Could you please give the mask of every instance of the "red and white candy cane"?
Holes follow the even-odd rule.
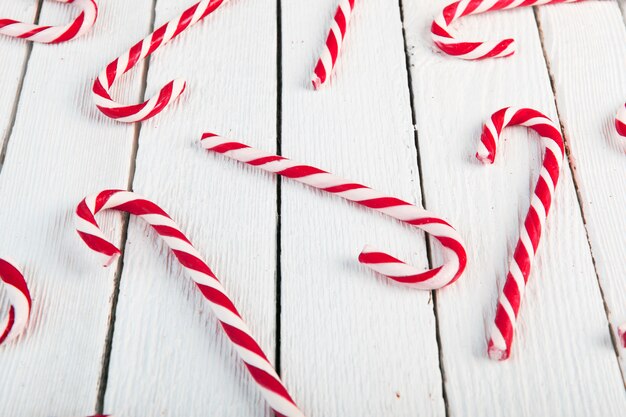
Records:
[[[128,212],[140,217],[151,225],[167,244],[205,297],[228,337],[270,406],[278,416],[297,417],[303,416],[288,393],[282,382],[259,345],[252,336],[241,316],[219,281],[201,256],[167,213],[154,203],[134,193],[121,190],[107,190],[87,197],[78,205],[75,218],[77,232],[88,247],[99,254],[105,267],[109,265],[120,255],[119,249],[107,240],[98,225],[94,215],[104,210],[111,209]]]
[[[623,104],[618,110],[617,115],[616,113],[615,123],[616,129],[619,135],[625,137],[626,137],[626,104]]]
[[[373,270],[397,282],[424,290],[437,289],[453,283],[460,277],[466,267],[467,257],[463,241],[458,233],[449,223],[425,210],[402,200],[388,196],[363,185],[343,179],[314,167],[297,163],[280,156],[270,154],[210,133],[204,133],[201,141],[204,148],[267,171],[281,175],[383,213],[405,223],[418,227],[435,237],[443,247],[444,262],[442,266],[426,271],[411,266],[396,258],[369,246],[365,247],[359,256],[359,262]]]
[[[461,0],[447,5],[432,23],[431,28],[432,39],[437,47],[445,53],[462,59],[471,60],[511,56],[515,51],[515,39],[506,39],[498,41],[465,41],[455,38],[450,32],[450,26],[453,22],[462,17],[491,11],[512,9],[520,7],[545,5],[555,3],[571,3],[582,0]]]
[[[337,9],[322,52],[315,68],[312,80],[313,87],[317,89],[323,85],[329,78],[336,63],[356,0],[341,0]]]
[[[55,0],[59,2],[71,4],[77,7],[81,12],[73,21],[66,25],[60,26],[47,26],[20,22],[10,19],[6,19],[0,18],[0,34],[23,39],[35,42],[53,44],[68,41],[82,35],[90,29],[94,24],[97,18],[98,12],[98,7],[95,0]]]
[[[533,109],[508,107],[497,111],[484,126],[478,151],[476,157],[484,163],[494,163],[497,144],[505,127],[519,125],[525,126],[539,133],[544,150],[543,165],[531,200],[530,207],[520,231],[520,237],[514,252],[507,277],[499,299],[493,328],[488,345],[488,354],[492,359],[501,360],[507,359],[510,355],[516,322],[525,288],[547,216],[549,212],[564,156],[563,140],[558,126],[543,114]]]
[[[0,281],[4,283],[9,297],[10,305],[8,315],[0,324],[0,344],[11,341],[22,333],[29,319],[32,301],[27,284],[20,270],[7,260],[0,259]]]
[[[190,7],[178,16],[157,29],[147,37],[133,46],[124,54],[109,64],[100,74],[94,83],[92,90],[95,103],[99,110],[107,116],[122,122],[132,123],[149,119],[159,113],[182,94],[186,86],[186,82],[181,79],[171,81],[161,88],[158,94],[143,103],[135,105],[127,105],[116,102],[111,98],[110,91],[113,85],[121,76],[132,68],[141,60],[147,57],[191,26],[206,17],[218,8],[225,0],[203,0]]]
[[[618,334],[620,343],[623,348],[626,348],[626,322],[618,327]]]

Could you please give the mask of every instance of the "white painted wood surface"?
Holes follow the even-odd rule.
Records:
[[[555,82],[555,89],[561,122],[564,126],[572,165],[579,191],[597,273],[603,290],[612,330],[617,338],[617,327],[626,321],[626,203],[626,141],[617,134],[614,128],[614,117],[617,109],[626,99],[626,79],[623,75],[626,62],[626,30],[616,2],[590,2],[576,7],[553,7],[542,9],[539,15],[545,39],[545,48]],[[626,369],[626,356],[620,356],[623,374]],[[604,22],[600,25],[589,25],[590,21]],[[579,27],[588,28],[583,35]],[[598,338],[604,344],[607,340]]]
[[[6,41],[0,42],[0,57],[11,57],[11,59],[0,59],[0,90],[2,93],[0,96],[0,162],[2,162],[2,151],[13,121],[17,99],[17,94],[24,71],[24,65],[28,52],[29,47],[26,41],[15,39],[10,40],[4,39]],[[37,6],[36,1],[30,0],[28,1],[8,2],[0,7],[0,15],[9,18],[26,22],[34,22]]]
[[[149,15],[132,13],[143,5],[147,12],[151,2],[146,0],[132,3],[117,0],[107,2],[96,29],[72,42],[54,46],[34,45],[25,77],[14,128],[8,144],[5,162],[0,175],[0,231],[0,256],[10,256],[23,268],[33,297],[33,315],[27,331],[15,343],[2,347],[0,355],[0,415],[22,417],[87,415],[94,413],[110,311],[115,269],[104,270],[78,239],[73,227],[73,212],[77,203],[86,195],[104,187],[125,188],[128,181],[134,127],[117,124],[100,115],[92,104],[90,92],[92,80],[111,57],[92,52],[108,48],[119,49],[126,38],[137,38],[149,25]],[[52,24],[66,21],[76,13],[74,7],[45,3],[40,20]],[[117,94],[127,100],[138,99],[140,74],[132,74],[120,84]],[[121,215],[104,215],[102,226],[119,240]],[[3,38],[2,44],[15,41]]]
[[[276,4],[270,0],[254,0],[246,5],[238,1],[229,2],[153,56],[149,68],[147,97],[172,78],[183,77],[188,81],[188,90],[172,108],[142,126],[139,142],[136,173],[132,188],[161,205],[178,223],[223,283],[262,347],[272,360],[275,347],[276,311],[275,289],[277,200],[275,179],[235,164],[223,157],[209,154],[200,147],[200,135],[205,131],[247,138],[251,144],[273,151],[276,145]],[[270,416],[269,409],[212,314],[204,298],[167,249],[143,221],[133,218],[130,223],[120,291],[107,392],[104,410],[122,416]],[[156,10],[157,27],[181,12],[179,1],[158,0]],[[229,27],[254,27],[254,31],[242,31],[236,35]]]
[[[454,29],[477,40],[512,35],[518,40],[518,54],[507,59],[469,63],[444,56],[434,49],[429,36],[430,20],[446,2],[417,0],[358,2],[331,85],[315,93],[308,82],[337,1],[283,1],[278,14],[276,0],[233,0],[153,56],[148,68],[146,97],[175,76],[188,79],[188,90],[169,110],[138,127],[108,121],[91,105],[91,82],[106,63],[151,31],[152,7],[157,26],[184,9],[175,0],[101,1],[101,15],[93,30],[81,39],[57,46],[35,45],[29,58],[25,41],[0,38],[0,142],[7,141],[6,158],[0,172],[0,253],[22,265],[34,297],[33,318],[24,336],[0,350],[0,416],[76,416],[94,414],[101,399],[104,411],[120,416],[267,416],[272,415],[195,287],[148,226],[136,219],[129,220],[117,302],[114,306],[116,267],[102,269],[75,235],[71,213],[84,195],[106,188],[130,188],[156,201],[173,216],[221,279],[271,360],[279,363],[286,385],[307,416],[621,416],[626,414],[624,350],[613,346],[610,332],[626,319],[625,186],[624,142],[612,130],[613,111],[626,97],[626,30],[617,5],[611,1],[520,10],[462,19]],[[425,234],[338,199],[285,179],[277,193],[277,178],[202,150],[198,138],[207,130],[316,166],[419,204],[449,219],[467,240],[470,264],[456,285],[433,294],[395,286],[356,263],[356,256],[365,242],[377,245],[418,266],[428,267]],[[486,359],[485,349],[496,301],[541,162],[537,136],[519,128],[507,130],[494,167],[480,166],[473,158],[482,123],[492,112],[505,105],[532,106],[561,121],[570,151],[522,307],[511,360],[499,364]],[[138,102],[142,93],[143,65],[128,73],[113,94],[123,102]],[[18,0],[0,5],[0,16],[34,20],[36,1]],[[69,20],[75,8],[45,0],[40,21],[53,24]],[[99,217],[108,236],[123,239],[123,215],[105,214]],[[110,353],[106,341],[112,313],[115,319]],[[438,245],[431,242],[432,263],[440,262]],[[0,314],[6,312],[7,301],[0,289]],[[407,75],[403,24],[411,69]]]
[[[435,321],[430,293],[393,285],[357,263],[358,253],[366,243],[385,249],[418,266],[427,267],[424,234],[378,214],[286,180],[282,188],[282,304],[281,348],[283,375],[307,416],[374,416],[445,415],[435,333]],[[353,15],[341,58],[329,86],[317,92],[310,86],[310,78],[336,7],[336,1],[311,2],[303,0],[283,3],[283,65],[282,148],[284,156],[313,165],[412,202],[420,202],[419,180],[399,9],[394,2],[379,0],[360,4]],[[387,65],[372,65],[373,61],[385,62]]]
[[[482,123],[495,111],[504,106],[532,106],[555,118],[554,101],[532,9],[518,10],[465,19],[459,29],[467,39],[512,36],[518,41],[518,53],[511,58],[478,62],[465,62],[434,53],[432,44],[423,34],[432,16],[446,2],[406,1],[405,6],[405,26],[408,38],[426,205],[429,209],[446,214],[465,235],[469,251],[468,271],[458,284],[438,292],[438,311],[449,414],[454,415],[581,415],[623,415],[626,405],[623,382],[611,343],[601,297],[569,168],[562,169],[560,182],[521,309],[511,359],[504,363],[489,361],[485,354],[488,335],[494,315],[497,296],[507,271],[509,259],[518,238],[518,226],[525,216],[541,164],[541,155],[536,136],[521,129],[507,129],[494,167],[482,166],[473,159]],[[615,235],[616,242],[624,237]]]

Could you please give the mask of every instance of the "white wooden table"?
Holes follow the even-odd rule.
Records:
[[[102,411],[124,417],[269,416],[270,411],[210,313],[207,304],[164,245],[144,222],[112,212],[101,216],[103,227],[126,250],[120,264],[104,270],[75,236],[72,211],[83,196],[107,188],[131,189],[153,199],[169,211],[216,271],[306,416],[626,416],[626,352],[616,345],[616,326],[626,320],[626,142],[614,133],[613,114],[626,97],[626,5],[606,0],[497,13],[463,19],[455,28],[467,38],[515,37],[519,47],[515,57],[468,63],[435,52],[429,36],[430,20],[448,1],[406,0],[359,0],[331,87],[316,93],[309,88],[309,79],[337,0],[233,0],[126,76],[114,95],[122,101],[135,103],[178,75],[189,80],[189,90],[167,111],[142,125],[124,125],[103,117],[92,104],[90,89],[94,77],[113,58],[192,2],[171,0],[102,0],[100,19],[88,36],[53,47],[0,38],[0,253],[22,265],[34,299],[33,317],[24,336],[0,349],[0,415],[9,417],[82,416]],[[439,247],[422,234],[382,216],[292,182],[285,181],[202,150],[198,138],[207,129],[324,169],[424,206],[450,220],[466,238],[469,255],[468,269],[456,285],[431,293],[399,287],[359,266],[355,258],[363,244],[371,243],[424,267],[440,262]],[[531,106],[560,121],[567,143],[568,156],[522,307],[511,360],[499,363],[486,358],[486,342],[497,299],[541,163],[541,152],[536,135],[520,128],[508,130],[495,166],[485,168],[473,159],[482,123],[496,110],[507,105]],[[16,0],[0,4],[0,15],[33,22],[39,8],[35,0]],[[76,12],[71,7],[44,1],[39,20],[49,24],[65,22]],[[6,312],[8,301],[0,290],[0,312]]]

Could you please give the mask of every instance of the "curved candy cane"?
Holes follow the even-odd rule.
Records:
[[[10,305],[8,316],[0,323],[0,345],[5,342],[9,342],[22,333],[29,319],[31,308],[31,296],[25,280],[20,270],[11,263],[4,259],[0,259],[0,281],[6,285],[9,297]]]
[[[616,115],[615,122],[615,126],[617,131],[620,136],[626,137],[626,103],[619,108],[619,109]]]
[[[4,19],[0,18],[0,34],[23,39],[35,42],[51,44],[64,42],[80,36],[89,30],[94,24],[97,18],[98,12],[98,7],[95,0],[55,0],[62,3],[67,3],[75,5],[82,12],[70,23],[63,26],[47,26],[25,23],[9,19]]]
[[[125,73],[135,66],[138,62],[151,54],[177,36],[186,29],[209,15],[221,5],[224,0],[203,0],[190,7],[178,16],[157,29],[147,37],[133,46],[124,54],[109,64],[100,74],[94,83],[92,90],[94,101],[99,110],[107,116],[122,122],[136,122],[149,119],[159,113],[182,94],[186,86],[186,82],[181,79],[172,80],[162,88],[156,96],[140,104],[134,105],[125,105],[112,100],[110,90],[115,82]]]
[[[465,60],[475,60],[496,57],[506,57],[512,55],[515,51],[515,39],[506,39],[498,41],[462,41],[455,38],[449,31],[449,26],[460,17],[492,11],[513,9],[518,7],[537,6],[555,3],[570,3],[582,0],[461,0],[447,5],[432,23],[431,28],[432,39],[437,47],[445,53]]]
[[[120,190],[107,190],[87,197],[78,205],[75,218],[77,232],[88,247],[100,255],[105,266],[110,265],[120,254],[119,249],[109,242],[100,229],[95,218],[96,214],[107,209],[125,211],[140,217],[151,225],[167,244],[206,299],[228,337],[270,406],[278,416],[293,417],[303,417],[259,345],[252,336],[238,311],[220,283],[209,267],[169,215],[154,203],[131,192]]]
[[[491,359],[502,360],[509,358],[517,317],[531,268],[550,207],[564,157],[563,141],[559,128],[547,117],[534,109],[509,107],[497,111],[484,126],[478,151],[476,157],[484,163],[494,163],[497,142],[501,136],[502,130],[508,126],[520,125],[528,127],[539,134],[544,150],[543,165],[531,201],[529,210],[520,233],[520,238],[516,247],[502,292],[499,298],[494,325],[488,345],[488,352]]]
[[[465,269],[467,260],[466,250],[459,234],[449,223],[423,209],[396,198],[388,196],[363,185],[340,178],[314,167],[296,163],[281,156],[270,154],[210,133],[205,133],[202,137],[202,146],[209,150],[223,154],[231,158],[276,174],[284,176],[318,189],[334,194],[348,200],[383,213],[396,219],[424,230],[436,238],[443,247],[444,262],[442,266],[424,271],[409,265],[379,250],[366,246],[358,257],[359,261],[371,269],[395,281],[423,290],[431,290],[440,288],[455,282]]]
[[[337,60],[350,18],[355,4],[355,0],[341,0],[336,12],[332,25],[329,31],[323,51],[316,65],[312,79],[313,88],[317,89],[328,80]]]

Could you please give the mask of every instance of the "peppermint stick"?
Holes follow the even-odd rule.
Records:
[[[560,130],[548,117],[533,109],[508,107],[497,111],[484,126],[478,151],[476,157],[484,163],[494,163],[497,145],[504,127],[519,125],[530,128],[539,134],[544,150],[543,164],[524,223],[520,228],[520,237],[514,252],[507,277],[499,299],[493,328],[488,345],[488,354],[493,359],[506,360],[510,355],[516,322],[528,279],[546,219],[549,212],[564,156],[563,141]]]
[[[96,213],[109,209],[127,212],[140,217],[151,225],[171,249],[174,255],[181,263],[207,301],[229,339],[270,406],[278,416],[291,417],[299,417],[303,416],[288,393],[282,382],[259,345],[256,341],[220,282],[200,255],[169,215],[154,203],[134,193],[121,190],[106,190],[87,197],[78,205],[75,218],[77,232],[87,246],[99,255],[104,266],[109,266],[120,254],[120,250],[108,240],[101,231],[95,218]]]
[[[346,180],[314,167],[300,164],[278,155],[273,155],[211,133],[204,133],[201,141],[204,148],[267,171],[290,178],[313,187],[333,194],[388,215],[396,219],[419,228],[434,236],[442,245],[444,261],[443,265],[426,271],[411,266],[385,252],[366,246],[359,256],[359,262],[371,269],[397,282],[424,290],[437,289],[453,283],[460,277],[466,267],[467,257],[463,241],[458,233],[449,223],[425,210],[405,201],[385,195],[366,186]]]

